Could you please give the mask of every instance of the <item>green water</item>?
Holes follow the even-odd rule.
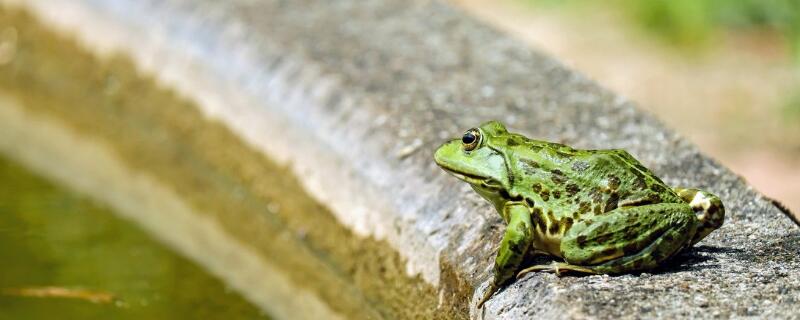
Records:
[[[260,311],[196,265],[159,244],[134,225],[115,216],[109,209],[51,183],[4,158],[0,158],[0,319],[267,319]],[[109,303],[93,303],[83,299],[72,299],[60,297],[27,297],[8,293],[10,288],[61,287],[72,289],[82,289],[111,294],[117,299]]]

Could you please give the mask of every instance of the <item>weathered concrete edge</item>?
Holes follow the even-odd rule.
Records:
[[[108,148],[88,137],[77,134],[55,119],[27,112],[19,103],[5,96],[0,91],[0,127],[4,128],[0,139],[0,152],[50,179],[110,206],[121,216],[135,222],[163,242],[207,268],[210,272],[241,293],[246,299],[271,315],[280,319],[344,319],[314,294],[296,286],[266,259],[250,247],[233,237],[206,215],[197,212],[170,189],[151,177],[129,168]],[[50,159],[59,159],[57,164]],[[161,212],[171,212],[167,216]],[[297,310],[305,311],[298,315]]]
[[[403,213],[396,211],[387,195],[376,192],[359,167],[331,152],[332,146],[315,134],[325,130],[320,128],[309,130],[308,123],[297,110],[329,99],[339,89],[336,79],[328,75],[322,76],[313,63],[278,50],[281,63],[277,68],[270,70],[269,66],[261,66],[265,79],[234,79],[230,78],[246,73],[261,62],[250,60],[252,47],[232,44],[226,57],[213,56],[197,47],[180,32],[165,34],[163,29],[171,26],[159,25],[155,16],[145,19],[136,19],[137,15],[127,11],[114,11],[114,1],[103,3],[88,1],[61,2],[12,0],[2,0],[6,4],[27,9],[38,16],[42,22],[69,34],[101,57],[121,53],[131,58],[142,71],[152,75],[160,82],[194,101],[208,117],[220,120],[246,141],[261,150],[280,163],[288,164],[305,188],[322,203],[327,205],[342,224],[349,227],[357,234],[387,241],[407,260],[407,273],[411,276],[419,274],[431,285],[439,286],[438,248],[444,247],[430,244],[423,234],[409,232],[399,233],[395,228]],[[225,32],[230,41],[242,40],[234,25]],[[223,62],[233,71],[220,73],[217,68],[221,62],[212,59],[229,59]],[[194,17],[188,16],[184,22],[189,30]],[[179,14],[174,12],[161,12],[162,15]],[[389,164],[383,164],[386,171],[390,170]],[[267,97],[263,86],[269,88]],[[342,128],[328,128],[333,132]],[[342,101],[346,105],[354,101]],[[144,12],[139,17],[148,16]]]

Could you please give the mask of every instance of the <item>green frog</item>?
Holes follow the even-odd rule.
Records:
[[[502,286],[514,278],[534,271],[561,272],[575,272],[585,274],[611,274],[651,270],[682,250],[695,244],[722,225],[724,220],[724,207],[719,197],[702,190],[670,187],[626,151],[621,149],[599,150],[578,150],[563,144],[534,140],[515,133],[509,133],[500,122],[490,121],[477,128],[467,130],[461,138],[447,142],[437,149],[434,156],[435,162],[445,171],[466,182],[480,195],[493,205],[507,225],[495,259],[493,280],[478,304],[478,309]],[[523,260],[530,255],[548,255],[556,257],[556,262],[521,269]]]

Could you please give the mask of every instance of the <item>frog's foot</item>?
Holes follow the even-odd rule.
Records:
[[[725,210],[721,200],[716,195],[697,189],[674,188],[674,191],[685,201],[690,205],[695,213],[698,220],[698,225],[697,230],[690,243],[692,245],[698,242],[714,230],[718,229],[724,223]]]
[[[585,267],[558,262],[552,262],[554,263],[543,265],[536,265],[525,269],[521,271],[517,274],[516,278],[519,279],[528,273],[533,272],[543,271],[548,272],[553,272],[557,275],[560,276],[562,272],[566,271],[571,272],[576,272],[590,274],[597,274],[598,272],[593,269],[589,267]]]

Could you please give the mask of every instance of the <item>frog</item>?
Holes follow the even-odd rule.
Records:
[[[470,185],[475,192],[490,203],[506,224],[494,261],[493,278],[477,304],[478,309],[503,286],[531,272],[552,272],[559,276],[566,273],[582,275],[636,273],[656,269],[683,250],[691,247],[723,225],[725,209],[720,197],[698,188],[670,187],[628,152],[623,149],[576,149],[564,144],[532,139],[517,133],[511,133],[499,121],[489,121],[465,132],[462,137],[445,142],[434,153],[434,162],[445,171]],[[552,263],[523,267],[523,262],[540,255],[551,256]]]

